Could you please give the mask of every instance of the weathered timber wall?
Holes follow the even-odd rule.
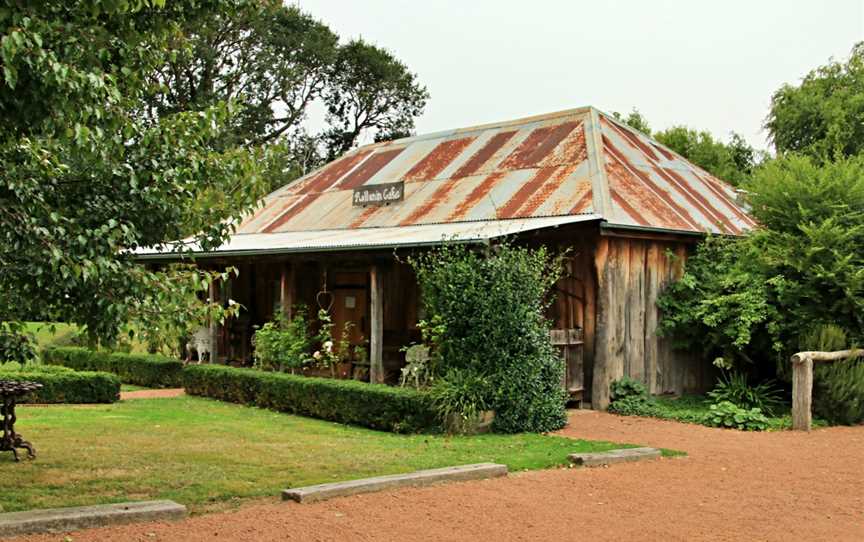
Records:
[[[625,375],[643,382],[651,394],[699,392],[710,386],[711,375],[709,366],[699,356],[673,350],[669,340],[657,336],[656,331],[660,315],[656,305],[657,299],[667,284],[680,277],[687,254],[686,244],[667,241],[613,237],[600,237],[594,255],[597,283],[597,299],[594,359],[591,397],[593,409],[605,409],[609,405],[609,384]],[[667,252],[673,253],[674,257],[667,256]]]

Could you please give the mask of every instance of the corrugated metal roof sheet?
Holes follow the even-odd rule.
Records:
[[[566,224],[599,219],[593,214],[491,221],[468,222],[371,228],[235,234],[228,242],[208,254],[217,255],[231,255],[304,252],[420,246],[440,244],[444,241],[459,242],[481,241],[528,231],[555,227]],[[144,259],[176,256],[170,247],[164,247],[164,252],[157,249],[138,250],[138,257]],[[200,253],[194,246],[188,249],[193,253]]]
[[[756,225],[737,201],[735,189],[655,141],[590,106],[547,115],[384,142],[362,147],[268,195],[257,209],[241,223],[235,236],[220,252],[256,250],[305,250],[436,242],[449,232],[479,231],[488,236],[492,230],[509,231],[523,226],[521,220],[555,216],[564,223],[595,219],[605,220],[608,226],[633,226],[684,232],[738,234]],[[352,200],[353,190],[360,186],[404,181],[404,200],[386,205],[354,206]]]
[[[506,220],[518,218],[596,214],[612,225],[637,226],[694,232],[739,233],[755,225],[737,201],[734,189],[654,141],[593,108],[587,107],[548,115],[385,142],[355,149],[341,158],[269,195],[260,208],[240,224],[239,233],[268,233],[406,226],[484,220]],[[359,186],[404,181],[404,200],[390,205],[360,207],[352,205],[352,191]]]

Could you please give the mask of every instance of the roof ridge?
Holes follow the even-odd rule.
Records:
[[[356,149],[370,149],[397,144],[419,141],[444,137],[476,131],[487,130],[525,124],[562,117],[572,116],[578,114],[589,112],[597,109],[589,105],[547,113],[527,116],[515,119],[485,123],[459,128],[443,130],[410,136],[394,140],[367,144]]]

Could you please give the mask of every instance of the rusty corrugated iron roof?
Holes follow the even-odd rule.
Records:
[[[635,226],[683,231],[737,234],[755,225],[737,201],[734,189],[658,143],[591,107],[525,119],[443,132],[359,147],[337,160],[267,196],[259,208],[238,227],[241,234],[377,228],[560,216],[591,215],[606,220],[609,225]],[[353,189],[363,186],[404,181],[404,201],[382,206],[352,206]]]

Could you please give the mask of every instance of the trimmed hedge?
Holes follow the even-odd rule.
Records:
[[[117,374],[124,383],[156,388],[163,387],[182,387],[182,374],[184,366],[181,361],[163,356],[103,352],[75,347],[48,347],[42,351],[42,362],[49,365],[58,365],[81,371],[102,371]]]
[[[43,387],[25,397],[23,403],[55,404],[60,403],[84,404],[89,403],[112,403],[119,400],[121,383],[119,378],[115,375],[103,372],[77,371],[60,367],[27,367],[16,370],[0,369],[0,380],[29,381],[40,383]]]
[[[412,389],[400,388],[354,381],[309,377],[214,365],[196,365],[186,367],[184,374],[186,392],[189,394],[349,424],[364,426],[374,429],[398,432],[417,432],[437,429],[439,424],[428,395]]]

